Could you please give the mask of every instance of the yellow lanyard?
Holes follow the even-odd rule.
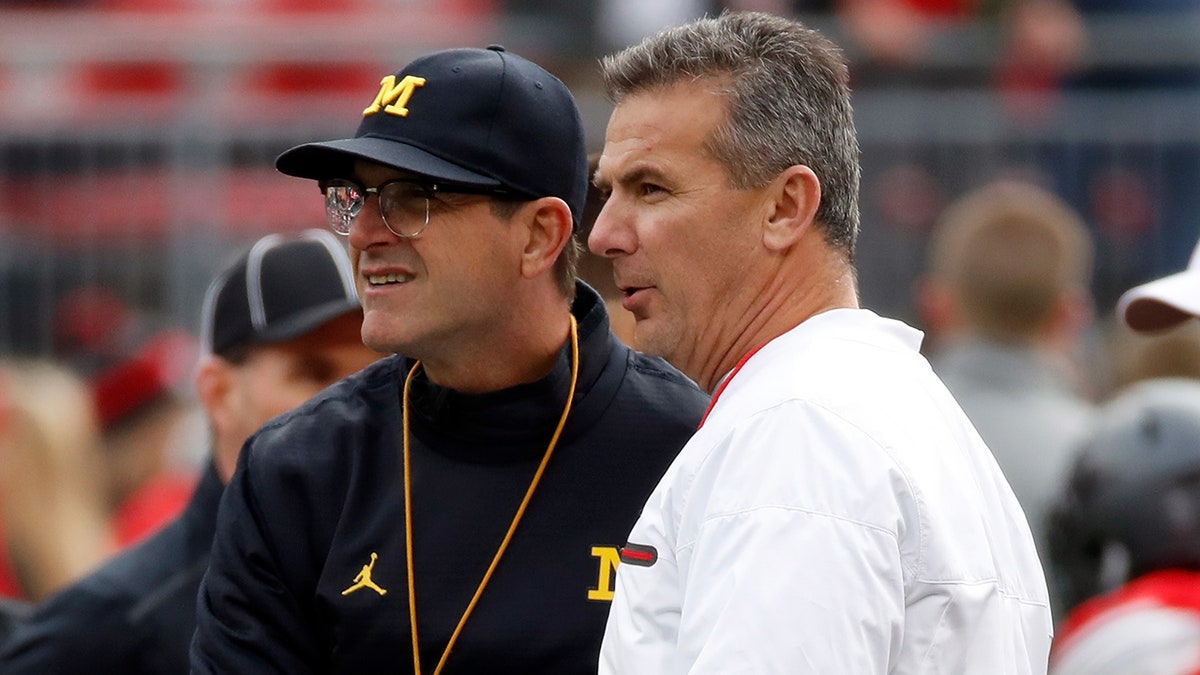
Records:
[[[579,350],[577,321],[571,315],[570,322],[571,356],[571,379],[566,403],[557,426],[539,466],[493,559],[451,636],[434,671],[434,675],[440,674],[468,618],[477,604],[509,544],[542,476],[563,429],[573,403],[578,375]],[[420,360],[411,368],[404,384],[403,395],[403,443],[407,576],[408,592],[414,671],[415,675],[421,675],[415,592],[412,521],[409,401],[412,380],[420,365]]]

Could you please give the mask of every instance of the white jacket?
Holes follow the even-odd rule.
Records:
[[[691,673],[812,673],[844,675],[940,673],[1045,674],[1053,629],[1045,581],[1025,517],[989,450],[919,352],[920,332],[865,310],[835,310],[816,316],[766,345],[732,375],[705,422],[661,480],[632,531],[617,574],[616,589],[601,654],[600,672],[624,675]]]

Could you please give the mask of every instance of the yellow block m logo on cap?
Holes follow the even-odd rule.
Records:
[[[381,80],[379,92],[370,106],[364,109],[363,117],[379,112],[381,108],[386,113],[402,117],[406,117],[409,111],[407,105],[415,89],[424,85],[426,81],[424,78],[406,75],[397,83],[394,75],[388,75]]]

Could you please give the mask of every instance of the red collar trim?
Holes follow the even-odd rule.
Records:
[[[718,399],[730,382],[736,375],[749,359],[753,357],[756,353],[764,347],[766,343],[757,346],[744,355],[737,363],[731,372],[723,379],[714,393],[700,422],[698,428],[702,427],[716,404]]]

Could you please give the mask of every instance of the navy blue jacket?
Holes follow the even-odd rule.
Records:
[[[202,585],[191,667],[199,673],[413,672],[407,584],[401,394],[411,361],[395,356],[383,359],[266,426],[248,441],[222,503],[211,565]],[[603,303],[595,292],[582,284],[573,310],[580,324],[580,369],[575,401],[558,446],[507,551],[448,658],[444,673],[594,673],[612,592],[618,550],[653,487],[697,425],[709,397],[663,361],[631,351],[611,334]],[[411,399],[415,591],[422,670],[430,674],[505,534],[549,442],[566,400],[570,371],[570,346],[565,346],[552,373],[542,380],[495,393],[469,395],[441,388],[418,375]]]
[[[149,538],[109,560],[92,573],[40,603],[32,615],[21,623],[0,649],[0,672],[6,675],[103,674],[175,674],[188,672],[188,648],[195,626],[196,591],[207,565],[222,487],[215,468],[210,465],[182,514]]]

